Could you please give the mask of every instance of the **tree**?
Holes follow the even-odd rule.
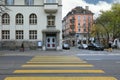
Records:
[[[116,3],[117,4],[113,4],[111,10],[107,11],[101,11],[101,15],[96,19],[96,24],[98,25],[99,24],[104,28],[105,32],[104,36],[105,34],[107,39],[107,44],[110,39],[110,34],[112,34],[113,38],[113,39],[118,38],[120,37],[120,4]]]
[[[109,30],[110,32],[108,25],[110,22],[110,18],[109,20],[110,16],[108,15],[109,11],[105,12],[102,11],[102,14],[100,15],[101,16],[96,19],[96,23],[97,25],[101,25],[104,29],[105,30],[105,34],[103,35],[106,35],[107,41],[108,44],[109,38]]]
[[[101,40],[105,38],[105,35],[104,34],[106,33],[104,28],[99,24],[93,24],[91,32],[91,36],[94,37],[95,37],[95,42],[100,43],[101,43]]]
[[[114,25],[110,27],[112,27],[113,37],[114,39],[119,37],[120,39],[120,4],[116,3],[118,4],[114,4],[112,7],[112,13],[113,15],[111,23]]]

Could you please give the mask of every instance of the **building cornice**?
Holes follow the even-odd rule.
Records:
[[[2,5],[0,6],[4,6],[8,7],[6,6],[10,7],[14,7],[18,6],[23,7],[43,7],[45,5]],[[63,5],[58,5],[58,7],[61,6]]]

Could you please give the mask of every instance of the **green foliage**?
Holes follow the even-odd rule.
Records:
[[[96,19],[96,25],[97,27],[99,23],[103,28],[104,28],[105,32],[103,30],[104,33],[102,34],[107,35],[107,41],[109,41],[109,34],[112,34],[113,35],[113,39],[118,38],[120,38],[120,4],[116,3],[117,4],[113,4],[111,10],[107,11],[101,11],[101,15]]]

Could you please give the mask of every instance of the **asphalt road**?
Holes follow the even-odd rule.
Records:
[[[70,80],[74,80],[79,77],[83,77],[83,80],[87,80],[89,77],[89,79],[92,80],[96,80],[98,79],[96,77],[108,77],[105,79],[101,79],[104,80],[120,80],[120,56],[118,53],[120,52],[113,52],[109,53],[105,51],[95,51],[83,50],[75,49],[76,48],[69,50],[65,50],[61,52],[53,52],[55,51],[45,53],[44,57],[41,57],[39,56],[43,53],[39,54],[35,54],[37,55],[32,54],[31,56],[25,55],[22,54],[21,56],[19,55],[16,56],[14,52],[13,56],[12,54],[8,55],[0,56],[0,80],[13,80],[15,79],[7,79],[5,78],[14,77],[23,77],[25,78],[23,80],[29,80],[24,76],[32,77],[30,76],[34,76],[33,78],[36,80],[37,80],[35,77],[39,78],[37,79],[39,80],[41,76],[43,80],[44,78],[43,77],[64,77],[71,77],[74,78],[73,79]],[[42,65],[46,65],[42,67],[39,66],[39,62],[42,62]],[[21,72],[15,73],[16,70],[22,70]],[[65,78],[63,79],[60,80],[68,80]],[[25,52],[23,52],[27,54],[29,53]],[[20,80],[16,78],[15,80],[16,80]],[[92,77],[93,77],[95,78],[90,79]],[[111,79],[111,78],[115,78],[116,79]],[[27,62],[31,62],[30,64]],[[87,75],[88,77],[87,79],[86,77]],[[72,77],[77,77],[77,78],[75,78]],[[46,80],[48,80],[49,79],[44,79]],[[60,69],[61,71],[61,72],[59,71]],[[51,71],[49,72],[48,72],[46,71]],[[55,78],[51,79],[54,80],[54,79]],[[32,80],[33,79],[29,79],[30,80]],[[25,66],[27,65],[28,67]],[[33,66],[35,67],[30,67]],[[30,71],[33,70],[35,71]],[[44,70],[43,72],[41,71]],[[54,70],[52,71],[49,70]],[[38,72],[33,72],[36,71]],[[45,72],[47,73],[42,73]],[[47,64],[47,68],[46,66]],[[81,66],[82,64],[82,68]],[[28,73],[27,71],[28,69]],[[56,73],[55,71],[56,69]],[[59,63],[61,64],[58,64]]]

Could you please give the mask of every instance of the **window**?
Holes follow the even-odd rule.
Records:
[[[80,32],[80,27],[81,29],[80,24],[80,23],[78,23],[78,32]]]
[[[56,3],[56,0],[46,0],[46,3]]]
[[[86,23],[84,23],[84,32],[86,32]]]
[[[10,31],[8,30],[3,30],[2,33],[2,39],[10,39]]]
[[[55,16],[47,16],[47,25],[50,26],[55,26]]]
[[[86,22],[86,16],[84,16],[84,22]]]
[[[91,22],[91,17],[89,15],[88,20],[88,22]]]
[[[14,0],[5,0],[5,4],[8,5],[13,5],[14,4]]]
[[[2,15],[2,24],[5,25],[9,25],[10,23],[10,18],[8,14],[6,13]]]
[[[16,25],[23,25],[23,15],[19,13],[19,14],[16,15]]]
[[[80,22],[80,16],[78,16],[78,22]]]
[[[33,25],[37,24],[37,16],[35,14],[31,14],[29,18],[29,24]]]
[[[29,39],[37,39],[37,30],[30,30],[29,33]]]
[[[86,32],[86,28],[84,28],[84,32]]]
[[[25,0],[25,5],[34,5],[34,0]]]
[[[16,33],[16,39],[23,39],[23,30],[17,30]]]

